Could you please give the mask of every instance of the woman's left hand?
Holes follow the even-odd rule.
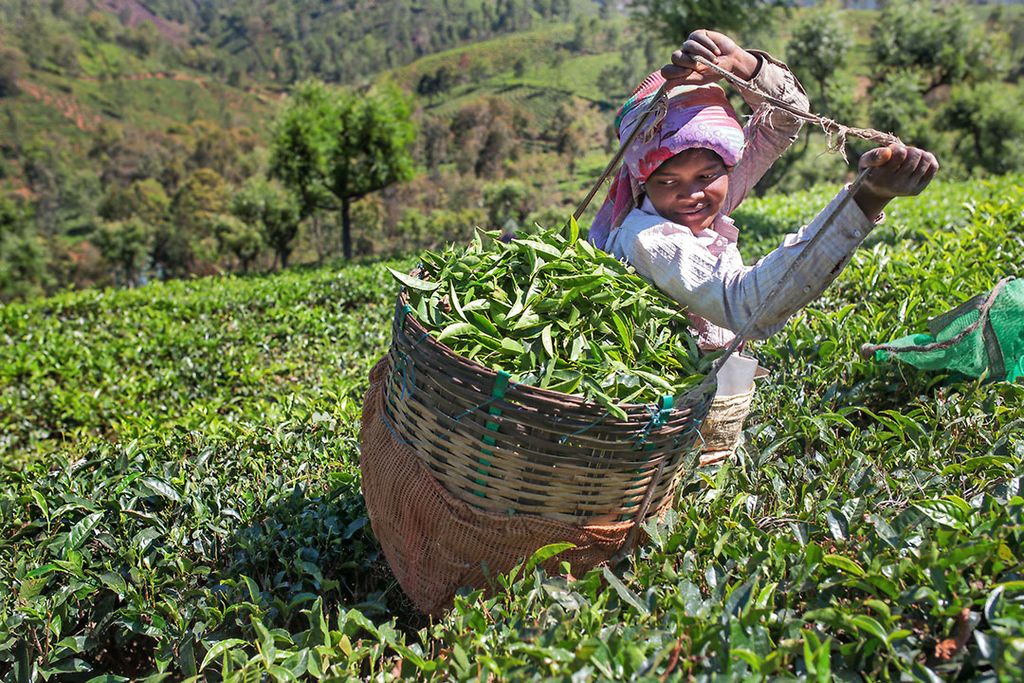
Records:
[[[672,63],[664,66],[661,70],[662,75],[672,88],[677,85],[704,85],[718,80],[723,77],[719,73],[696,61],[695,56],[701,56],[725,70],[745,80],[749,80],[757,69],[758,58],[742,48],[729,37],[721,33],[704,29],[698,29],[690,34],[680,49],[672,53]]]

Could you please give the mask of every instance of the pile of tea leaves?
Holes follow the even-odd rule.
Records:
[[[564,231],[549,229],[504,244],[495,233],[479,231],[469,246],[451,246],[440,252],[423,253],[420,267],[414,276],[391,270],[396,279],[405,286],[415,317],[439,340],[461,355],[492,369],[510,372],[512,381],[582,396],[605,406],[615,416],[625,419],[620,403],[653,403],[665,395],[679,396],[699,383],[708,372],[711,358],[702,356],[689,332],[684,308],[635,273],[633,268],[582,240],[574,221]]]

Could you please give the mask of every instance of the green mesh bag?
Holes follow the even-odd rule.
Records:
[[[884,344],[863,346],[861,351],[881,362],[895,359],[925,370],[943,370],[977,378],[983,375],[992,380],[1004,379],[1013,382],[1024,377],[1024,281],[1005,277],[991,292],[974,297],[951,311],[928,322],[929,334],[915,334]]]

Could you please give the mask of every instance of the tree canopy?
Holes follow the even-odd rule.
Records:
[[[681,44],[692,30],[707,28],[729,33],[740,34],[754,24],[768,20],[765,10],[785,3],[775,0],[637,0],[631,4],[633,14],[670,44]]]
[[[396,86],[384,84],[365,94],[345,89],[332,89],[317,80],[301,83],[276,122],[271,142],[270,175],[279,179],[298,195],[301,215],[305,218],[318,209],[340,210],[343,252],[347,259],[352,255],[350,208],[352,202],[370,193],[412,177],[414,168],[411,148],[415,138],[415,126],[412,121],[410,103]]]

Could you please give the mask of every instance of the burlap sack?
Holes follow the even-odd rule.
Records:
[[[703,445],[701,450],[700,465],[705,466],[719,463],[734,455],[741,440],[743,425],[750,411],[751,402],[754,395],[754,389],[752,388],[747,392],[727,397],[716,397],[712,402],[707,416],[701,426],[700,432]]]
[[[567,540],[577,546],[546,563],[550,572],[564,559],[570,562],[574,573],[580,574],[609,559],[623,549],[634,523],[630,521],[577,526],[532,515],[502,515],[481,511],[451,496],[439,483],[410,446],[401,443],[382,417],[384,406],[384,385],[391,368],[385,355],[370,372],[370,388],[365,399],[360,432],[362,487],[372,528],[401,587],[419,610],[433,615],[450,606],[457,589],[463,586],[486,587],[497,574],[507,572],[542,546]],[[652,514],[660,515],[670,507],[671,496],[665,506]]]

